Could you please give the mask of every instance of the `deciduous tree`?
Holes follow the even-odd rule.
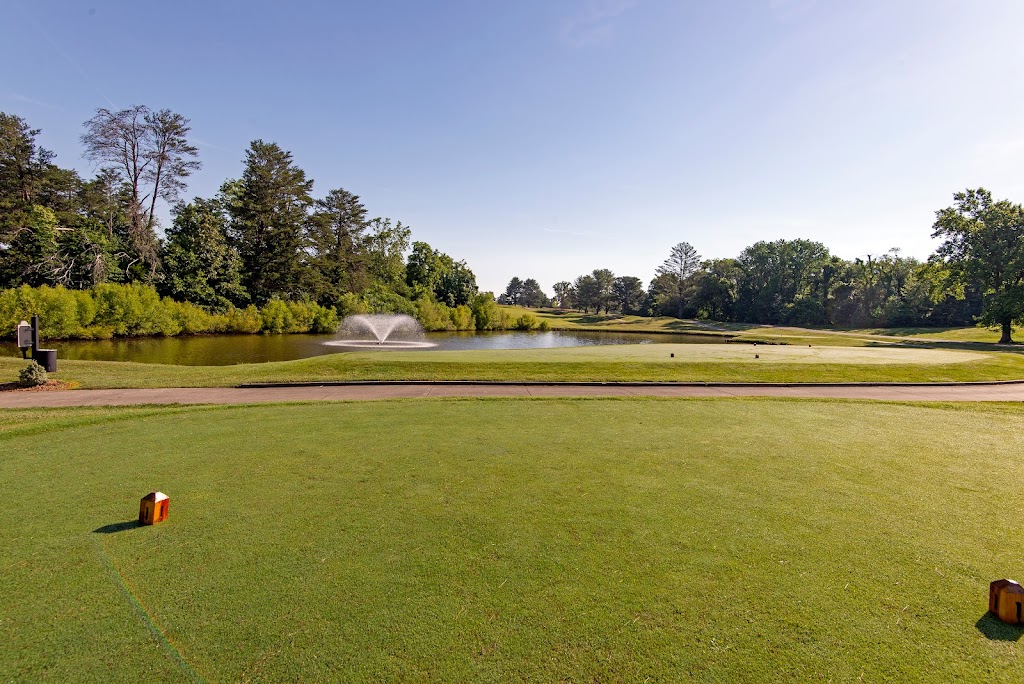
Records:
[[[597,281],[593,275],[584,275],[578,277],[574,283],[575,299],[576,307],[587,313],[592,308],[597,312],[600,305],[600,289]]]
[[[241,262],[236,250],[229,244],[227,236],[227,223],[221,201],[196,198],[192,203],[179,205],[175,208],[173,224],[168,228],[162,256],[165,268],[165,277],[160,284],[160,292],[180,301],[188,301],[222,311],[232,305],[248,304],[248,296],[241,284],[240,268]]]
[[[597,286],[596,300],[596,308],[603,308],[606,315],[613,301],[612,289],[615,277],[612,271],[608,269],[595,269],[592,274]]]
[[[564,280],[554,284],[553,289],[555,295],[556,305],[561,309],[570,308],[573,304],[573,298],[574,292],[572,283]]]
[[[618,309],[624,314],[635,315],[640,313],[643,305],[646,294],[642,282],[639,278],[631,276],[622,276],[615,279],[612,286],[612,299]]]
[[[983,188],[974,189],[954,194],[954,205],[936,212],[933,237],[944,239],[936,254],[949,268],[953,276],[962,282],[972,279],[983,285],[984,305],[981,317],[983,323],[1000,326],[1001,332],[1000,343],[1012,343],[1012,323],[1024,318],[1024,207],[1006,200],[993,200],[991,193]]]
[[[524,306],[531,307],[542,307],[549,304],[549,299],[542,290],[537,280],[532,278],[529,278],[522,282],[522,291],[520,299],[520,303]]]
[[[117,111],[101,108],[85,124],[85,133],[80,137],[85,149],[84,156],[104,169],[114,170],[130,189],[130,246],[134,254],[133,265],[140,276],[149,281],[154,281],[159,264],[155,209],[158,198],[173,204],[185,186],[185,179],[202,165],[197,159],[197,148],[188,142],[189,120],[168,109],[154,111],[143,105],[137,105]]]
[[[391,218],[375,218],[368,223],[369,232],[367,243],[367,264],[370,275],[379,283],[395,291],[404,290],[406,286],[405,259],[405,252],[409,249],[411,233],[410,229],[399,221],[392,224]]]

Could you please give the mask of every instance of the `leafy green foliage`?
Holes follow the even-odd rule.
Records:
[[[120,284],[106,283],[85,291],[45,286],[34,288],[28,286],[0,291],[0,336],[13,337],[16,325],[37,313],[40,317],[46,339],[86,339],[206,333],[306,332],[331,333],[336,332],[339,322],[336,310],[308,301],[290,301],[272,300],[261,309],[251,305],[243,309],[232,307],[215,313],[192,303],[175,301],[169,297],[160,297],[155,288],[140,283]]]
[[[226,218],[220,201],[196,198],[193,203],[176,207],[173,224],[167,231],[162,257],[166,275],[159,288],[161,292],[178,300],[191,302],[216,310],[222,310],[247,303],[248,294],[241,285],[241,260],[236,250],[228,243]]]
[[[627,315],[641,313],[646,294],[641,279],[631,276],[623,276],[615,279],[611,287],[611,301],[619,311]]]
[[[456,306],[469,303],[478,291],[474,274],[463,261],[456,262],[448,255],[434,249],[426,242],[414,242],[406,266],[406,275],[408,286],[416,288],[448,306]]]
[[[524,313],[515,321],[515,329],[526,331],[532,330],[537,327],[538,323],[537,317],[531,313]]]
[[[1010,343],[1012,322],[1024,320],[1024,207],[1005,200],[995,201],[989,191],[980,188],[957,193],[954,205],[937,212],[933,235],[944,240],[935,254],[950,270],[954,278],[961,282],[975,282],[980,284],[984,299],[981,322],[998,326],[1003,330],[1000,342]]]

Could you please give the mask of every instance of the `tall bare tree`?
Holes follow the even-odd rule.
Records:
[[[116,171],[131,190],[131,211],[130,240],[135,262],[141,265],[149,280],[153,280],[159,265],[158,246],[155,231],[155,208],[158,197],[169,203],[177,201],[189,175],[202,165],[196,158],[198,150],[186,140],[190,128],[188,119],[168,109],[153,111],[142,104],[118,111],[101,108],[85,124],[85,133],[80,137],[85,148],[84,157],[96,163],[102,168]]]

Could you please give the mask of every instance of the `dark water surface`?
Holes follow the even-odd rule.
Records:
[[[79,360],[123,361],[188,365],[226,365],[299,359],[326,354],[365,350],[324,344],[337,338],[333,335],[263,335],[257,334],[162,337],[80,341],[42,341],[44,347],[57,349],[59,359]],[[428,333],[424,339],[434,345],[424,350],[461,350],[553,348],[616,344],[686,343],[714,343],[724,341],[721,337],[696,335],[624,333],[581,331],[552,332]],[[14,343],[6,342],[0,346],[0,353],[9,356],[20,355]]]

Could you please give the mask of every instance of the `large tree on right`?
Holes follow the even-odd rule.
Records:
[[[959,283],[973,282],[980,286],[984,294],[984,304],[980,320],[983,324],[999,326],[1001,330],[1000,343],[1012,343],[1011,333],[1013,323],[1024,318],[1024,207],[1006,200],[994,201],[990,192],[982,188],[974,190],[969,189],[954,195],[955,205],[936,212],[937,218],[933,226],[933,236],[944,240],[936,253],[946,264]]]

